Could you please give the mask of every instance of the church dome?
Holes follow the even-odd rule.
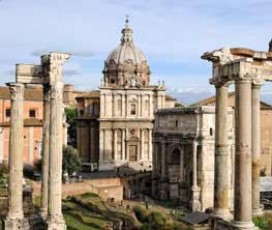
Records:
[[[146,59],[144,53],[138,48],[134,45],[131,35],[132,34],[132,30],[127,27],[122,30],[123,36],[121,39],[121,44],[111,52],[108,56],[105,63],[109,63],[112,59],[115,63],[119,64],[123,64],[126,60],[131,60],[133,64],[141,64],[141,63],[146,61]],[[130,37],[128,37],[129,32],[130,33]]]
[[[145,86],[149,84],[150,77],[150,73],[146,58],[143,52],[138,48],[134,44],[132,35],[133,31],[128,24],[128,19],[126,19],[126,23],[125,28],[122,29],[121,34],[122,32],[121,42],[119,46],[110,52],[105,62],[105,66],[103,71],[104,75],[104,85],[109,86],[129,86],[136,87]]]

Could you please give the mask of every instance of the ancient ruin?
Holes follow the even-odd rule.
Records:
[[[230,214],[228,205],[229,195],[227,192],[230,185],[228,175],[226,172],[227,164],[227,148],[228,138],[226,122],[227,118],[227,96],[229,84],[235,83],[235,102],[236,106],[235,117],[235,165],[234,220],[232,224],[235,229],[254,229],[255,227],[252,221],[252,215],[261,213],[259,196],[260,192],[259,181],[260,165],[260,88],[266,81],[272,81],[272,54],[269,52],[261,52],[243,48],[222,48],[222,49],[209,52],[203,54],[202,58],[213,63],[213,75],[209,82],[215,85],[216,89],[216,121],[215,160],[215,185],[214,198],[215,216],[225,219],[230,219]]]
[[[53,230],[60,230],[67,229],[62,214],[61,206],[62,166],[62,153],[63,113],[63,102],[62,97],[63,93],[62,70],[62,64],[68,59],[70,55],[62,53],[57,53],[53,52],[48,55],[41,56],[41,65],[34,65],[18,64],[16,67],[16,83],[9,83],[11,95],[11,117],[10,140],[9,171],[10,175],[9,182],[9,198],[8,214],[5,223],[5,230],[30,229],[28,220],[24,218],[22,205],[23,171],[22,150],[23,136],[22,132],[23,128],[23,96],[24,88],[32,84],[44,86],[44,112],[43,141],[43,172],[42,191],[41,214],[47,223],[48,229]]]

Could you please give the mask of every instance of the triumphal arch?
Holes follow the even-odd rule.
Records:
[[[234,215],[232,225],[234,229],[255,229],[254,225],[252,221],[252,216],[261,214],[260,203],[260,187],[259,183],[260,165],[260,90],[262,85],[267,81],[272,81],[272,52],[260,52],[245,48],[224,48],[210,52],[205,52],[201,58],[213,62],[213,75],[209,82],[216,87],[216,109],[215,152],[215,166],[214,215],[227,220],[233,219],[229,209],[229,204],[230,194],[228,193],[229,189],[228,166],[228,156],[229,152],[228,148],[229,136],[228,138],[227,115],[228,87],[231,83],[235,85],[235,166]]]
[[[42,184],[41,215],[45,221],[48,229],[53,230],[64,230],[66,227],[62,214],[61,206],[62,180],[62,148],[63,112],[63,99],[62,64],[71,56],[68,54],[53,52],[49,54],[41,56],[41,65],[36,65],[20,64],[16,65],[16,82],[6,84],[10,87],[11,101],[10,140],[9,147],[10,151],[9,156],[9,173],[8,196],[8,213],[4,224],[6,230],[33,229],[28,219],[24,217],[22,196],[23,192],[23,162],[22,158],[23,144],[23,112],[24,88],[33,85],[42,85],[44,92],[43,139],[42,159],[43,161],[42,177],[43,175]]]

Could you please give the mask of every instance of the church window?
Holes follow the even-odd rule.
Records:
[[[131,108],[130,113],[132,115],[136,115],[136,104],[131,104]]]
[[[115,83],[115,79],[113,78],[111,78],[111,84],[114,84]]]

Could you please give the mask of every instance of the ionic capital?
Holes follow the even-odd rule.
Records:
[[[266,82],[262,79],[252,79],[252,88],[258,88],[256,89],[261,88],[261,86]]]

